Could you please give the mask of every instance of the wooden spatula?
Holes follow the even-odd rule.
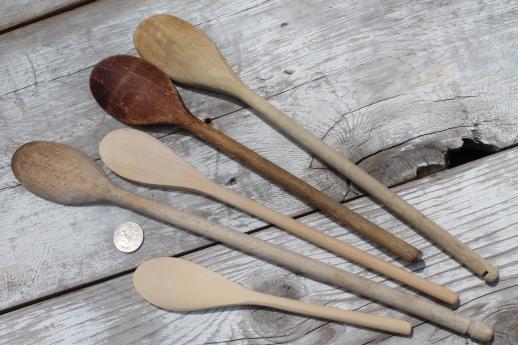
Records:
[[[214,183],[191,166],[160,141],[145,133],[134,129],[125,128],[110,132],[102,140],[99,145],[99,152],[104,163],[115,173],[129,180],[149,185],[175,188],[192,191],[212,197],[265,220],[295,235],[374,271],[379,272],[395,280],[414,288],[449,304],[456,305],[459,301],[458,295],[447,289],[415,275],[356,248],[305,225],[289,217],[276,212],[250,199]]]
[[[133,274],[133,284],[138,293],[150,303],[163,309],[181,312],[203,310],[228,306],[253,305],[268,307],[304,315],[347,323],[368,328],[406,335],[410,334],[412,327],[408,322],[396,319],[371,315],[365,313],[321,306],[252,291],[232,282],[197,264],[181,259],[166,257],[160,257],[142,263]]]
[[[176,17],[163,14],[150,17],[141,22],[134,34],[134,43],[140,55],[164,71],[175,81],[193,86],[215,90],[234,96],[253,108],[271,124],[349,179],[369,194],[384,204],[396,214],[426,236],[475,273],[483,277],[488,283],[498,280],[498,270],[466,245],[457,239],[356,165],[300,125],[270,103],[249,89],[230,68],[213,42],[202,32],[192,25]]]

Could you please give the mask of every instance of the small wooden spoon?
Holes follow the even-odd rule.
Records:
[[[409,322],[391,318],[372,315],[365,313],[305,303],[291,299],[264,294],[247,289],[226,279],[203,267],[186,260],[168,257],[160,257],[142,263],[133,274],[133,284],[138,293],[151,304],[164,309],[180,312],[203,310],[230,306],[249,305],[263,306],[314,317],[343,322],[358,326],[400,334],[407,335],[411,333],[412,327]]]
[[[69,146],[50,142],[31,142],[20,147],[12,157],[11,167],[16,178],[31,192],[47,200],[66,205],[79,205],[97,203],[110,203],[119,205],[164,222],[176,225],[243,251],[309,276],[323,282],[327,282],[416,315],[463,334],[468,334],[475,339],[482,341],[489,341],[493,336],[492,328],[481,322],[467,318],[444,307],[413,295],[407,294],[340,269],[282,248],[235,230],[230,229],[174,208],[166,204],[151,200],[125,190],[112,184],[100,167],[87,156]]]
[[[495,282],[498,278],[498,270],[466,245],[450,234],[359,167],[301,126],[267,101],[249,89],[230,68],[213,42],[202,32],[192,25],[176,17],[163,14],[149,17],[140,23],[134,34],[134,43],[140,55],[164,71],[175,81],[197,87],[205,88],[232,95],[252,107],[274,126],[356,184],[369,194],[384,204],[396,214],[426,236],[475,273],[484,277],[487,282]]]
[[[409,262],[417,260],[422,256],[420,251],[344,206],[337,201],[296,177],[253,151],[242,145],[195,117],[185,106],[175,88],[167,76],[156,67],[142,59],[130,56],[113,56],[102,61],[95,66],[90,77],[90,85],[93,96],[97,101],[110,115],[127,124],[132,125],[166,124],[174,125],[189,131],[254,170],[280,185],[285,189],[332,216]]]
[[[102,140],[99,145],[99,152],[104,163],[115,173],[129,180],[149,185],[175,188],[192,191],[203,194],[226,203],[265,220],[289,232],[321,247],[372,270],[378,272],[445,302],[454,305],[458,305],[459,299],[457,294],[443,287],[400,268],[305,225],[289,217],[276,212],[256,202],[230,190],[217,185],[192,167],[160,141],[148,134],[134,129],[126,128],[110,132]]]

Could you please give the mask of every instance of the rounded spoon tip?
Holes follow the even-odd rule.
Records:
[[[162,71],[152,64],[140,58],[126,55],[118,55],[104,59],[95,66],[90,75],[90,88],[93,96],[100,106],[109,114],[125,124],[134,125],[168,124],[183,127],[192,122],[195,118],[185,107],[178,93],[169,78]]]
[[[67,145],[46,141],[35,141],[23,145],[14,153],[11,163],[13,173],[23,186],[33,193],[47,200],[68,205],[85,204],[102,201],[112,187],[110,182],[100,167],[87,156],[79,151]]]

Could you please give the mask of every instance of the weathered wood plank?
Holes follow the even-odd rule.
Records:
[[[37,1],[23,0],[5,0],[0,3],[0,31],[2,31],[24,23],[32,21],[57,11],[67,9],[87,1],[88,0],[41,0]]]
[[[89,66],[106,55],[131,51],[131,32],[140,19],[152,13],[169,11],[201,25],[217,42],[232,65],[249,84],[272,97],[272,101],[342,152],[389,185],[413,178],[417,166],[444,164],[445,150],[461,146],[461,138],[471,138],[501,148],[516,142],[516,102],[512,97],[516,82],[517,50],[512,46],[518,32],[511,5],[481,9],[482,3],[450,4],[461,15],[450,15],[451,7],[438,8],[433,4],[400,3],[403,13],[389,5],[371,6],[341,2],[318,4],[311,2],[244,2],[228,3],[197,2],[194,9],[189,2],[131,2],[132,12],[118,1],[102,1],[4,35],[0,55],[9,71],[6,78],[7,94],[0,97],[0,190],[0,209],[5,213],[4,229],[0,234],[2,272],[0,290],[10,292],[1,301],[3,308],[125,270],[135,265],[136,259],[115,253],[109,242],[112,231],[120,222],[132,219],[142,223],[150,234],[140,258],[160,253],[172,255],[206,244],[205,240],[176,231],[174,243],[163,240],[172,231],[163,225],[114,208],[66,208],[49,204],[30,195],[18,186],[8,167],[11,154],[20,145],[31,140],[54,140],[72,144],[97,157],[97,143],[108,131],[122,125],[103,114],[93,100],[88,89]],[[344,181],[311,160],[309,156],[246,110],[240,110],[214,121],[215,126],[336,198],[345,199],[353,195]],[[307,212],[308,208],[239,165],[188,136],[181,133],[162,138],[197,168],[220,183],[229,183],[236,190],[289,215]],[[250,230],[264,225],[257,220],[196,196],[141,188],[134,189],[237,229]],[[239,106],[213,96],[184,91],[188,104],[201,116],[219,116],[238,110]],[[28,47],[35,73],[33,80],[30,64],[20,63]],[[170,129],[158,128],[157,135],[170,134]],[[285,66],[294,68],[294,73],[282,73]],[[352,234],[348,240],[354,244],[361,242]],[[477,17],[478,25],[473,27],[469,19]]]
[[[468,137],[496,147],[505,147],[513,144],[508,135],[499,136],[500,130],[510,134],[515,129],[514,121],[509,121],[513,106],[510,96],[515,88],[516,52],[513,45],[518,31],[512,5],[492,6],[482,3],[448,4],[402,2],[396,5],[338,2],[332,3],[297,2],[239,3],[225,6],[211,5],[200,12],[183,3],[158,2],[151,6],[146,2],[121,4],[117,1],[103,1],[57,16],[55,21],[41,23],[4,35],[0,61],[6,80],[2,94],[10,94],[0,104],[5,111],[6,124],[17,123],[23,118],[41,116],[41,105],[34,109],[26,95],[15,90],[36,93],[51,108],[78,110],[62,100],[61,85],[70,83],[69,75],[84,71],[80,78],[87,77],[88,68],[107,55],[134,51],[131,42],[131,33],[142,16],[167,11],[198,24],[211,11],[222,14],[215,19],[200,23],[200,27],[215,39],[230,63],[246,82],[266,96],[274,95],[324,76],[341,71],[345,75],[340,84],[334,84],[326,91],[332,93],[305,94],[309,102],[293,109],[288,105],[281,106],[329,141],[337,141],[338,148],[346,153],[354,148],[360,158],[394,146],[406,155],[396,164],[404,177],[415,176],[416,167],[428,164],[444,165],[444,146],[439,143],[423,147],[417,152],[399,147],[412,137],[402,138],[394,133],[379,140],[367,140],[364,135],[374,126],[384,125],[377,116],[375,124],[355,114],[370,111],[364,107],[422,88],[419,100],[437,101],[451,99],[437,109],[445,107],[458,118],[463,118],[465,96],[481,95],[487,100],[474,106],[477,111],[491,114],[490,123],[469,121],[461,126],[476,126]],[[9,126],[0,147],[3,157],[8,157],[24,138],[41,135],[40,128]],[[194,103],[201,116],[219,116],[237,108],[215,98],[205,98],[201,107],[198,94],[195,99],[187,96],[187,104]],[[71,100],[92,101],[80,90],[72,86],[69,94]],[[77,123],[65,122],[53,130],[71,134]],[[342,134],[343,126],[361,126],[347,135]],[[241,9],[251,7],[234,15],[224,15],[232,8]],[[414,111],[404,104],[393,111]],[[398,125],[397,132],[412,133],[401,129],[408,121]],[[427,127],[433,131],[445,131],[443,122],[440,128]],[[458,147],[461,142],[457,139],[447,147]],[[6,168],[7,160],[1,159],[0,167]],[[389,154],[384,152],[382,161],[387,162]],[[358,129],[362,129],[362,138],[356,138]],[[477,25],[466,19],[477,17]],[[426,152],[431,158],[418,160]],[[96,141],[85,146],[92,150]],[[485,132],[498,124],[498,130]],[[67,32],[64,38],[55,32]],[[7,184],[15,182],[6,176]],[[487,61],[499,61],[488,66]]]
[[[0,342],[11,344],[22,344],[29,340],[41,344],[88,342],[93,343],[196,344],[219,343],[256,344],[290,342],[296,344],[358,344],[382,342],[430,344],[447,339],[448,343],[465,343],[466,339],[430,325],[418,325],[412,338],[387,338],[387,335],[328,322],[252,308],[225,308],[213,312],[171,313],[153,307],[142,300],[131,287],[130,275],[126,275],[98,284],[0,316]],[[515,229],[517,218],[514,211],[518,205],[518,175],[514,168],[518,162],[518,149],[512,149],[464,166],[398,187],[397,191],[501,269],[501,279],[497,286],[488,286],[439,250],[385,213],[374,203],[363,197],[348,204],[422,248],[426,263],[425,267],[413,267],[419,275],[432,279],[460,293],[462,305],[460,312],[495,325],[497,332],[513,332],[516,326],[516,319],[503,323],[507,313],[518,305],[518,255]],[[406,318],[416,325],[423,322],[329,286],[293,274],[273,265],[219,245],[184,256],[246,287],[316,303],[361,310],[378,314]],[[275,229],[267,229],[253,235],[274,243],[379,281],[384,280]],[[305,222],[318,226],[339,239],[350,236],[317,213],[304,218]]]

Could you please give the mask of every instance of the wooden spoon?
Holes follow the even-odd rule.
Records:
[[[365,313],[305,303],[291,299],[264,294],[247,289],[226,279],[203,267],[186,260],[168,257],[160,257],[142,263],[133,274],[133,284],[138,293],[150,303],[163,309],[181,312],[196,311],[229,306],[250,305],[264,306],[304,315],[347,323],[358,326],[400,334],[407,335],[411,334],[412,326],[408,322],[392,318],[375,316]]]
[[[327,282],[416,315],[463,334],[467,334],[480,341],[489,341],[493,336],[492,328],[482,322],[471,320],[444,307],[413,295],[407,294],[304,256],[282,248],[235,230],[230,229],[174,208],[166,204],[145,198],[116,186],[109,180],[100,167],[87,156],[69,146],[50,142],[31,142],[20,147],[13,156],[11,164],[14,175],[28,190],[47,200],[67,205],[78,205],[104,202],[119,205],[164,222],[176,225],[225,244],[307,275],[323,282]]]
[[[90,85],[93,96],[108,113],[124,123],[131,125],[166,124],[174,125],[189,131],[242,163],[275,182],[287,190],[334,217],[407,261],[415,261],[421,257],[420,251],[344,206],[337,201],[301,180],[210,126],[190,113],[183,103],[175,88],[167,76],[156,67],[142,59],[130,56],[113,56],[102,61],[95,66],[90,77]]]
[[[267,101],[252,91],[234,74],[213,42],[202,32],[192,25],[176,17],[164,14],[150,17],[141,22],[134,34],[134,43],[140,55],[164,71],[175,81],[194,86],[214,90],[234,96],[253,108],[271,124],[345,176],[369,194],[384,204],[396,214],[426,236],[475,273],[484,277],[487,282],[495,282],[498,278],[498,270],[464,244],[367,173],[297,123]]]
[[[445,288],[388,263],[301,223],[289,217],[276,212],[250,199],[214,183],[191,166],[160,141],[145,133],[134,129],[125,128],[110,132],[102,140],[99,145],[99,152],[104,163],[115,173],[129,180],[153,186],[170,187],[191,191],[203,194],[231,205],[248,213],[263,219],[291,233],[334,253],[396,280],[436,298],[450,304],[457,305],[459,301],[457,294]]]

